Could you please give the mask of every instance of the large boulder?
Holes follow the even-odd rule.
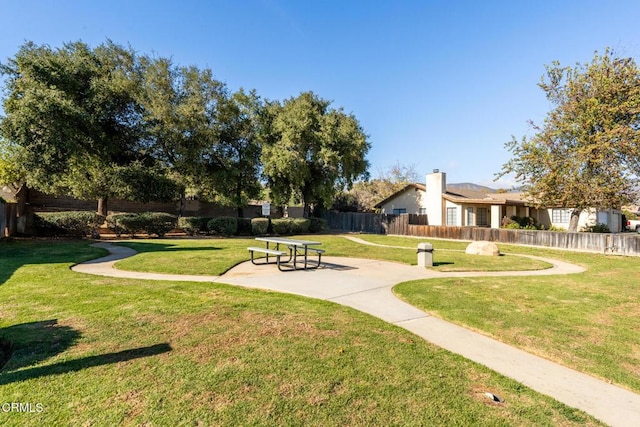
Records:
[[[498,256],[501,254],[498,247],[495,243],[487,241],[475,241],[468,245],[465,252],[472,255]]]

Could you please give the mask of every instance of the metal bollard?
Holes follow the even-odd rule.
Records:
[[[432,244],[428,243],[419,243],[417,251],[417,261],[419,267],[433,267],[433,248]]]

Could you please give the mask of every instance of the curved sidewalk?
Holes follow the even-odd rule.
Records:
[[[272,265],[255,266],[248,262],[240,264],[221,276],[190,276],[122,271],[112,268],[117,260],[136,254],[133,250],[108,243],[99,243],[94,245],[110,250],[109,256],[71,267],[75,271],[114,277],[157,280],[215,282],[278,291],[331,301],[352,307],[404,328],[432,343],[490,368],[556,400],[584,411],[612,426],[640,426],[640,395],[562,366],[432,316],[396,298],[392,291],[393,286],[404,281],[428,278],[458,277],[570,274],[585,271],[581,267],[549,259],[543,259],[553,264],[552,269],[522,272],[488,272],[442,273],[417,267],[383,261],[336,257],[326,257],[322,268],[315,270],[288,272],[280,272]]]

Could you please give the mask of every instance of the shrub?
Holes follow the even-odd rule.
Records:
[[[503,228],[508,229],[521,229],[521,227],[517,222],[513,221],[506,224]]]
[[[213,218],[207,217],[179,217],[178,220],[177,227],[192,236],[199,233],[208,231],[208,222]]]
[[[236,234],[238,227],[238,220],[234,217],[217,217],[219,218],[214,218],[209,221],[207,226],[210,233],[220,235],[226,236],[230,236]]]
[[[597,224],[585,227],[584,230],[585,232],[600,233],[609,233],[611,232],[609,227],[605,224],[601,223],[597,223]]]
[[[326,230],[328,227],[328,222],[327,220],[323,218],[322,218],[313,217],[309,218],[309,232],[314,233],[320,232]]]
[[[539,229],[543,228],[537,223],[535,219],[531,217],[526,217],[512,216],[509,218],[504,218],[502,222],[502,228],[513,229],[541,230]]]
[[[252,222],[251,218],[238,218],[237,221],[237,233],[238,235],[247,236],[252,234]]]
[[[522,229],[538,229],[539,227],[535,219],[531,217],[522,217],[515,216],[511,217],[511,219],[518,223]]]
[[[253,235],[263,235],[267,234],[269,225],[269,220],[266,218],[253,218],[251,221],[251,230]]]
[[[126,213],[124,214],[120,214],[114,215],[114,218],[117,230],[116,233],[118,236],[118,232],[123,235],[125,233],[131,236],[135,236],[135,235],[144,231],[144,220],[139,214],[135,213]]]
[[[176,216],[162,212],[146,212],[142,213],[133,213],[115,214],[111,216],[110,223],[110,228],[118,235],[125,233],[134,236],[138,233],[144,232],[150,235],[156,234],[159,237],[164,237],[165,234],[175,228],[177,220]]]
[[[90,234],[92,237],[99,236],[99,228],[105,221],[105,217],[94,212],[84,211],[70,211],[68,212],[41,212],[35,214],[35,225],[38,235],[55,236],[67,235],[79,237],[84,237]]]
[[[125,219],[123,223],[123,218],[129,218],[137,217],[137,214],[131,213],[117,213],[108,215],[106,219],[107,226],[118,238],[124,233],[126,233],[134,235],[137,230],[133,230],[133,234],[126,226],[130,223]]]
[[[310,229],[310,220],[305,218],[291,218],[291,232],[294,234],[305,234],[309,233]]]
[[[309,219],[301,218],[281,218],[272,220],[273,228],[274,233],[281,235],[300,234],[304,234],[309,233],[311,221]]]
[[[288,218],[278,218],[271,221],[273,228],[273,233],[280,235],[285,235],[292,234],[292,221]]]
[[[155,234],[159,237],[164,237],[166,233],[176,228],[177,217],[171,214],[160,212],[146,212],[139,214],[140,221],[142,225],[142,229],[149,235]]]

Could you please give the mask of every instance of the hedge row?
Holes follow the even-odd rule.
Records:
[[[38,235],[51,237],[58,236],[68,236],[81,237],[90,236],[94,237],[99,236],[99,228],[105,221],[105,217],[94,212],[82,211],[69,211],[67,212],[39,212],[34,215],[34,226]]]
[[[99,237],[99,229],[106,220],[107,227],[119,238],[123,233],[132,236],[143,233],[163,237],[168,232],[176,228],[181,229],[191,235],[205,233],[224,236],[239,235],[263,235],[271,233],[281,235],[303,234],[320,232],[327,228],[327,221],[319,218],[286,218],[274,219],[270,221],[266,218],[246,218],[224,217],[211,218],[203,217],[184,217],[178,218],[171,214],[159,212],[127,213],[111,214],[106,218],[94,212],[80,211],[68,211],[70,212],[40,213],[35,213],[35,225],[38,236],[68,236],[83,237],[88,236]]]
[[[251,219],[247,218],[223,217],[214,218],[198,217],[182,217],[178,219],[178,228],[191,235],[203,233],[226,236],[237,235],[264,235],[270,233],[284,235],[314,233],[327,229],[327,220],[316,218],[305,219],[301,218],[283,218],[271,220],[271,231],[269,228],[269,220],[266,218],[255,218]]]
[[[142,233],[149,235],[156,235],[161,238],[168,232],[176,228],[177,222],[177,217],[168,213],[158,212],[144,212],[142,213],[128,213],[112,214],[106,217],[107,227],[119,237],[123,234],[127,234],[131,236]]]

